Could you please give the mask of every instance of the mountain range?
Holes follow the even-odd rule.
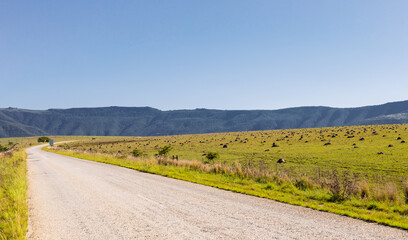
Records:
[[[15,108],[0,108],[0,137],[17,137],[47,135],[77,135],[100,136],[152,136],[207,133],[263,130],[282,129],[325,127],[339,126],[408,123],[408,101],[399,101],[380,105],[351,108],[311,107],[300,107],[275,110],[220,110],[204,109],[163,111],[148,107],[116,107],[82,108],[38,110],[31,110]]]

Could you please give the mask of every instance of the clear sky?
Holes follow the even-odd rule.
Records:
[[[219,109],[276,109],[289,107],[319,105],[337,107],[352,107],[377,104],[408,99],[408,0],[365,0],[325,0],[319,1],[307,0],[244,0],[185,0],[105,1],[101,0],[25,1],[1,0],[0,5],[0,107],[14,107],[35,109],[114,106],[149,106],[164,110],[204,108]]]

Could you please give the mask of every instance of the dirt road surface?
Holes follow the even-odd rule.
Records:
[[[28,239],[166,239],[372,239],[408,239],[408,232],[406,231],[341,216],[236,193],[150,174],[143,173],[128,169],[59,155],[42,151],[39,146],[28,149],[29,202],[30,214]]]

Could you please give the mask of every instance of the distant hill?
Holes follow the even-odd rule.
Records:
[[[30,110],[14,108],[0,108],[0,137],[14,137],[48,135],[78,135],[101,136],[149,136],[187,134],[263,130],[319,127],[382,124],[408,123],[408,101],[400,101],[381,105],[352,108],[306,107],[289,108],[278,110],[215,110],[205,109],[185,110],[163,111],[148,107],[118,107],[84,108],[37,110]]]

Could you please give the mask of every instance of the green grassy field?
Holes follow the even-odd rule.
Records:
[[[63,144],[60,148],[52,150],[64,154],[97,161],[109,163],[230,190],[345,215],[408,229],[408,150],[408,146],[405,142],[408,138],[408,125],[397,125],[363,126],[247,132],[153,137],[116,137]],[[163,146],[172,146],[167,158],[155,156]],[[204,155],[209,152],[219,153],[219,158],[209,162]],[[135,149],[142,155],[137,158],[131,156]],[[277,160],[283,158],[287,161],[283,164],[278,164]],[[172,159],[177,156],[179,160]]]
[[[307,129],[249,132],[190,135],[157,137],[127,138],[116,137],[102,141],[93,141],[70,144],[70,149],[81,150],[113,154],[131,154],[134,149],[138,149],[147,157],[153,157],[161,146],[169,145],[173,148],[169,155],[178,155],[181,160],[197,160],[202,161],[206,158],[202,155],[209,151],[218,152],[220,156],[214,163],[232,164],[236,161],[244,167],[248,166],[265,170],[272,170],[282,168],[282,171],[292,171],[292,174],[297,172],[315,177],[322,174],[326,171],[334,168],[344,171],[350,171],[361,174],[362,177],[375,181],[383,182],[384,179],[394,181],[408,178],[408,143],[400,143],[408,139],[408,125],[384,125],[380,126],[348,127],[313,129]],[[283,165],[275,163],[281,158],[287,159],[287,163]],[[274,142],[279,147],[271,147]]]

